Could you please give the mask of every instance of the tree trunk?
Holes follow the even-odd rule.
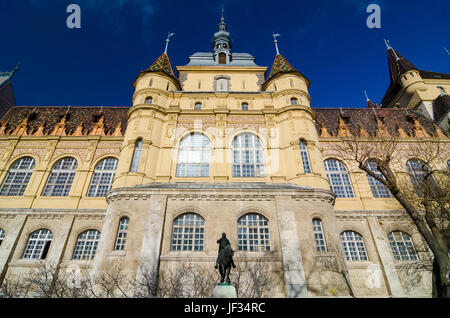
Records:
[[[433,262],[432,279],[433,284],[432,289],[432,298],[448,298],[447,283],[448,261],[448,256],[443,254],[444,258],[440,255],[436,255]]]

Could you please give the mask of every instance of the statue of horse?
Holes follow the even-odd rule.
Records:
[[[233,260],[234,251],[232,250],[231,245],[226,245],[220,252],[217,260],[220,273],[221,277],[221,279],[220,283],[224,283],[226,278],[226,283],[230,283],[230,277],[229,277],[232,265],[234,269],[235,266]]]

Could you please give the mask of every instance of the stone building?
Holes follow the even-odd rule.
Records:
[[[225,231],[236,251],[235,263],[258,261],[270,262],[280,278],[273,297],[329,296],[332,289],[339,296],[349,295],[340,273],[321,266],[329,259],[344,259],[355,296],[405,297],[430,295],[430,279],[426,278],[411,287],[397,269],[400,263],[418,259],[414,247],[423,243],[420,234],[411,231],[409,217],[384,187],[368,178],[361,170],[330,154],[330,149],[348,134],[364,137],[384,132],[410,143],[419,134],[425,138],[437,136],[448,146],[448,137],[450,75],[419,70],[389,45],[388,54],[391,83],[380,107],[369,100],[365,108],[313,108],[309,92],[310,81],[277,52],[271,69],[257,65],[252,54],[233,52],[231,38],[223,17],[214,36],[212,51],[192,54],[187,65],[177,67],[176,76],[166,51],[147,69],[139,73],[135,81],[131,107],[47,107],[13,106],[2,116],[0,126],[0,280],[36,267],[40,259],[56,262],[61,268],[76,265],[97,273],[107,270],[111,263],[120,263],[126,272],[136,276],[139,268],[160,269],[185,261],[191,261],[213,267],[217,254],[217,240]],[[404,158],[404,173],[410,158]]]

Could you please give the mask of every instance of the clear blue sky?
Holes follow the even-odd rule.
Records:
[[[354,0],[307,0],[286,1],[208,0],[199,1],[149,0],[1,0],[0,5],[1,52],[0,57],[0,71],[8,71],[21,61],[20,71],[12,79],[18,105],[130,106],[133,92],[132,82],[140,71],[149,67],[163,51],[168,30],[176,33],[169,47],[169,54],[173,67],[186,64],[189,56],[197,51],[210,51],[212,38],[220,19],[221,7],[225,6],[225,18],[233,39],[233,51],[250,53],[255,56],[258,65],[271,67],[275,54],[272,32],[282,33],[279,39],[280,51],[292,65],[311,80],[312,107],[365,107],[364,88],[375,102],[380,102],[389,84],[389,75],[386,51],[383,38],[388,38],[395,49],[421,69],[450,74],[450,57],[442,47],[450,48],[450,0],[409,1],[379,0],[360,1]],[[79,31],[66,28],[66,7],[71,3],[80,4],[82,12],[82,27]],[[372,3],[380,4],[382,29],[369,29],[366,25],[366,6]]]

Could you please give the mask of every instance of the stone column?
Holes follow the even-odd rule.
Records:
[[[395,268],[394,260],[390,251],[390,247],[386,241],[385,234],[379,225],[377,217],[373,216],[368,216],[367,218],[369,227],[379,256],[387,279],[387,284],[393,297],[399,297],[407,297],[406,296]]]
[[[161,248],[165,218],[165,214],[167,201],[167,195],[152,195],[149,204],[149,208],[146,214],[145,219],[144,232],[142,240],[141,250],[139,259],[138,276],[142,270],[147,273],[151,273],[159,269],[159,259]]]
[[[291,196],[277,196],[276,200],[278,228],[279,232],[285,284],[287,297],[307,297],[308,295],[305,275],[303,265],[298,235],[295,218],[294,210],[292,206]]]
[[[6,232],[6,236],[1,246],[0,253],[0,283],[2,282],[4,277],[6,274],[9,262],[12,257],[26,221],[28,216],[24,215],[16,215],[7,228],[3,229],[8,232]]]

